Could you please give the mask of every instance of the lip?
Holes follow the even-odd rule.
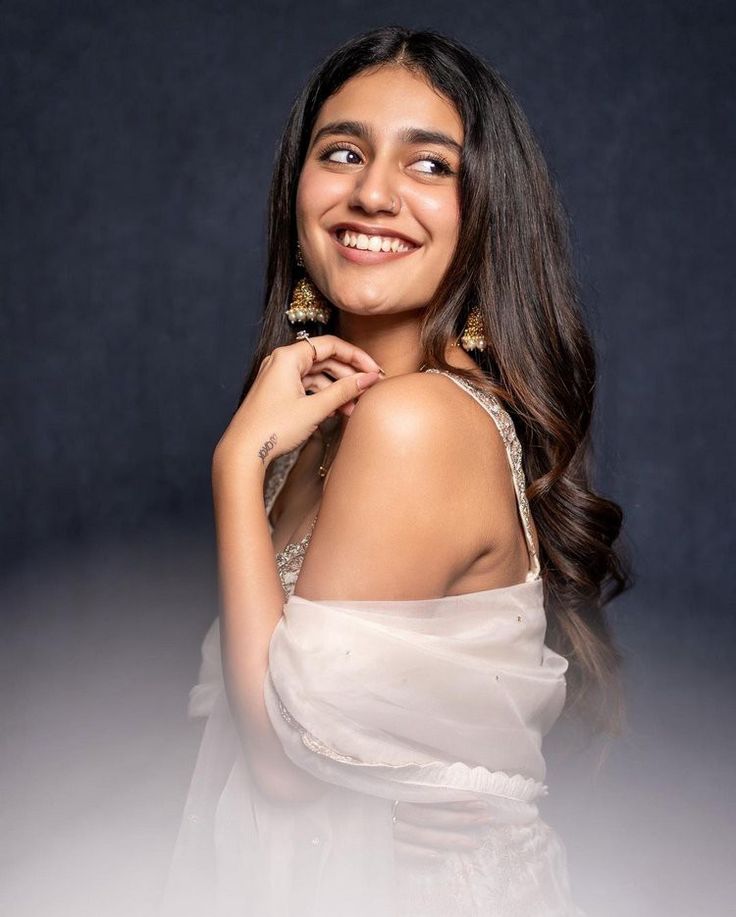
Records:
[[[371,226],[349,222],[335,224],[329,233],[340,253],[345,259],[356,263],[369,264],[380,263],[397,259],[410,255],[417,251],[421,246],[408,236],[387,227]],[[400,239],[415,247],[406,251],[390,252],[362,250],[343,245],[337,236],[346,229],[352,232],[368,235],[382,235]]]

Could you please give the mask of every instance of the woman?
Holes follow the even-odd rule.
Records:
[[[546,792],[541,740],[563,710],[569,683],[584,700],[615,680],[618,658],[602,614],[604,584],[611,597],[626,586],[626,574],[612,546],[622,525],[620,509],[590,490],[587,467],[595,369],[593,349],[576,304],[561,210],[529,126],[499,76],[461,46],[435,33],[386,28],[360,36],[335,52],[312,78],[294,106],[278,153],[271,195],[266,303],[261,338],[239,407],[214,452],[213,485],[221,592],[220,615],[205,639],[200,679],[189,710],[208,719],[163,903],[164,913],[223,915],[579,915],[570,893],[563,845],[539,815],[537,800]]]

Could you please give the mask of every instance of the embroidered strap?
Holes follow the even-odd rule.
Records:
[[[540,571],[540,563],[534,546],[529,519],[530,514],[526,492],[526,482],[522,464],[522,449],[512,419],[497,397],[469,382],[463,377],[450,372],[434,368],[427,368],[422,372],[442,374],[450,378],[473,397],[490,415],[496,424],[504,444],[512,473],[513,482],[531,561],[529,575],[536,578]]]

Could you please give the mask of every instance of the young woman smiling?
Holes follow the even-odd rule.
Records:
[[[288,915],[579,915],[570,893],[563,844],[539,815],[537,800],[546,793],[541,741],[572,697],[587,700],[615,682],[619,658],[603,617],[603,604],[627,586],[626,570],[613,546],[622,523],[620,507],[593,492],[587,471],[596,359],[576,301],[561,207],[528,124],[499,75],[458,43],[434,33],[387,27],[358,37],[332,54],[310,80],[291,112],[278,153],[271,192],[267,286],[261,337],[239,406],[215,450],[212,475],[221,591],[221,612],[204,641],[202,669],[190,709],[208,720],[164,900],[165,913]],[[615,733],[619,716],[614,689],[607,725]],[[295,342],[292,321],[303,325]]]

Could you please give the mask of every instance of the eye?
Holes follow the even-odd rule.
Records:
[[[436,167],[436,171],[432,171],[420,169],[419,171],[425,172],[425,174],[438,175],[450,175],[454,174],[454,170],[451,167],[448,161],[437,155],[424,155],[416,162],[422,162],[429,163]]]
[[[350,161],[348,157],[353,155],[358,160],[362,157],[359,152],[343,143],[332,143],[323,149],[318,156],[319,162],[328,161],[345,165],[359,164],[354,161]],[[431,167],[415,170],[423,174],[433,176],[445,176],[454,175],[455,171],[447,160],[437,154],[424,153],[415,162],[429,163]],[[339,153],[347,155],[341,160],[333,157]]]
[[[319,161],[328,161],[335,162],[339,164],[344,164],[351,165],[357,163],[333,158],[333,154],[338,153],[345,153],[360,158],[360,154],[350,147],[343,144],[332,144],[324,149],[318,157]]]

